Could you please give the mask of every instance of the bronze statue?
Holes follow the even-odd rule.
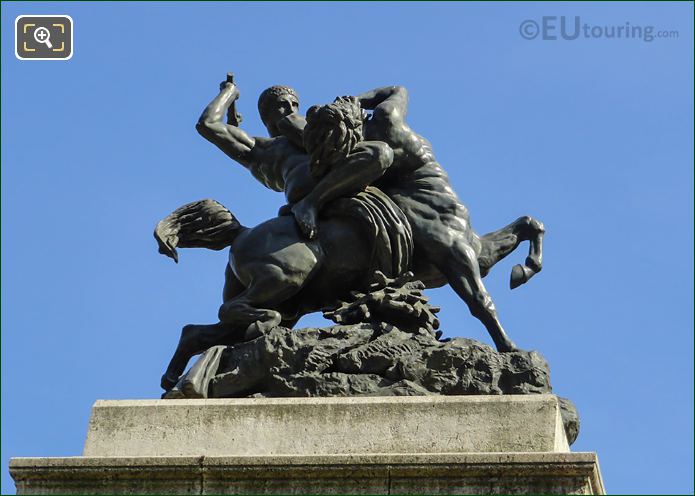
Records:
[[[162,253],[177,259],[176,247],[231,248],[219,324],[186,326],[161,386],[169,390],[178,379],[190,357],[215,345],[231,344],[255,338],[276,326],[292,327],[301,315],[335,306],[343,295],[363,289],[376,270],[395,278],[409,271],[428,288],[449,283],[487,329],[500,353],[517,350],[502,328],[493,303],[481,280],[493,265],[513,251],[523,241],[530,240],[530,251],[525,264],[513,267],[510,287],[517,287],[541,270],[543,224],[530,217],[523,217],[501,229],[480,237],[472,230],[468,211],[456,196],[442,167],[435,159],[429,142],[411,130],[406,122],[408,94],[403,87],[384,87],[353,97],[338,97],[334,103],[310,108],[305,119],[297,113],[299,102],[296,91],[282,86],[271,87],[259,97],[259,111],[270,137],[251,137],[237,127],[240,120],[235,105],[240,92],[229,74],[216,98],[207,106],[196,125],[200,134],[246,168],[266,187],[285,193],[287,203],[278,216],[254,228],[244,229],[224,207],[212,201],[189,204],[162,221],[155,232]]]

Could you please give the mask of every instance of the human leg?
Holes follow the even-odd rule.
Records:
[[[337,164],[319,181],[311,192],[292,207],[292,211],[302,232],[310,239],[315,238],[317,233],[317,221],[318,213],[325,204],[334,199],[361,191],[384,174],[385,170],[390,166],[393,159],[393,152],[386,144],[379,142],[362,142],[356,146],[354,150],[342,164]]]

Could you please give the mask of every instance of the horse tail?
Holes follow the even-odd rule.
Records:
[[[244,228],[232,213],[217,201],[210,199],[206,199],[182,205],[157,224],[153,235],[157,241],[160,253],[171,258],[178,263],[177,247],[186,248],[205,248],[215,250],[220,250],[231,245],[233,240]]]

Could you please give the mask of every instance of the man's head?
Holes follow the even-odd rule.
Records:
[[[258,108],[261,118],[271,137],[275,137],[281,134],[277,127],[277,123],[283,118],[298,111],[299,103],[299,99],[295,90],[289,87],[276,85],[264,90],[261,94],[258,101]]]
[[[304,147],[310,155],[310,165],[312,173],[316,178],[321,177],[334,165],[345,158],[359,142],[363,140],[362,127],[363,117],[359,102],[353,97],[338,97],[332,104],[321,106],[314,106],[309,109],[306,117],[307,123],[304,129]]]

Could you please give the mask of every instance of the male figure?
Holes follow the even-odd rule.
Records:
[[[259,100],[259,111],[271,137],[267,138],[250,136],[235,125],[225,124],[223,119],[229,109],[239,97],[239,91],[236,85],[228,79],[220,84],[220,92],[205,108],[195,127],[201,135],[219,148],[231,158],[244,166],[265,186],[276,191],[285,191],[289,202],[296,201],[313,188],[314,182],[308,171],[308,159],[305,151],[296,145],[289,139],[281,135],[278,129],[278,122],[288,115],[295,114],[298,107],[298,99],[296,93],[289,88],[278,86],[271,87],[264,91]],[[302,118],[297,125],[303,125]]]
[[[224,123],[223,118],[230,107],[239,97],[239,91],[235,84],[227,80],[220,84],[220,93],[204,110],[196,126],[199,133],[230,157],[244,166],[265,186],[276,191],[284,191],[289,205],[294,204],[311,193],[313,203],[319,209],[329,200],[359,192],[381,176],[391,163],[392,153],[388,146],[378,141],[363,141],[357,144],[348,155],[335,160],[333,164],[331,181],[325,182],[315,191],[317,182],[310,169],[308,153],[296,142],[301,138],[306,121],[297,112],[298,98],[293,89],[281,86],[274,86],[261,93],[258,105],[261,118],[271,137],[251,137],[236,126]],[[307,222],[297,219],[302,230],[313,236],[315,216]]]
[[[279,134],[284,125],[290,135],[293,129],[299,129],[297,136],[301,136],[305,120],[296,114],[298,99],[294,91],[286,87],[274,86],[263,92],[259,100],[259,110],[263,121],[270,134],[270,138],[252,137],[234,125],[224,123],[223,119],[229,109],[239,96],[238,87],[228,79],[220,84],[220,92],[206,107],[199,119],[196,128],[201,135],[220,149],[231,158],[250,170],[254,177],[267,187],[276,191],[284,191],[289,204],[294,204],[314,189],[316,182],[312,176],[309,165],[309,157],[304,149],[296,145],[290,138]],[[381,142],[360,141],[333,169],[335,180],[322,189],[330,199],[347,196],[360,191],[384,173],[393,158],[393,153],[387,145]],[[223,300],[227,301],[245,288],[227,266]],[[319,208],[323,205],[321,196],[318,204]]]
[[[516,347],[506,334],[498,318],[494,304],[483,284],[479,260],[482,247],[481,238],[471,229],[469,211],[459,200],[451,186],[447,174],[436,160],[430,143],[411,129],[406,122],[408,96],[405,88],[396,86],[375,89],[356,97],[364,109],[374,111],[364,124],[365,139],[385,142],[393,149],[394,159],[390,167],[374,184],[390,197],[404,212],[412,228],[416,258],[415,275],[432,288],[448,282],[454,290],[467,304],[472,314],[485,325],[499,351],[514,351]],[[323,177],[309,194],[292,207],[292,211],[306,235],[315,235],[315,225],[320,203],[316,201],[316,194],[334,180],[332,172]],[[519,236],[501,231],[495,234],[506,236],[505,256],[519,242]],[[540,271],[540,259],[536,263],[529,257],[523,276],[530,277],[526,271]],[[501,254],[500,243],[496,238],[497,255]],[[492,260],[487,269],[497,261]]]

